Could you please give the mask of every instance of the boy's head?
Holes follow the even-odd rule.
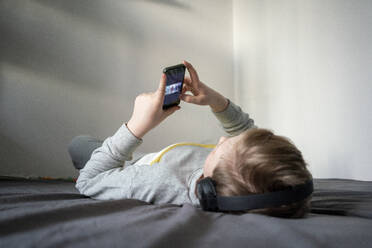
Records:
[[[312,178],[311,173],[307,170],[306,165],[301,153],[289,139],[285,137],[274,135],[270,130],[254,128],[243,131],[240,135],[231,137],[221,137],[216,147],[208,156],[205,162],[203,170],[203,176],[212,178],[217,183],[216,190],[217,194],[221,196],[235,196],[242,195],[257,194],[282,190],[288,187],[304,183]],[[251,210],[249,212],[281,217],[302,217],[308,212],[311,196],[304,200],[288,205],[279,207]],[[230,212],[240,214],[245,212]]]

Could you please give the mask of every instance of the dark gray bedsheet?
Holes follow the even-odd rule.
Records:
[[[205,212],[190,205],[177,206],[172,204],[162,205],[153,205],[137,200],[96,201],[79,195],[72,182],[41,180],[13,180],[3,178],[0,182],[0,247],[194,247],[372,247],[372,182],[335,179],[316,179],[311,213],[305,219],[284,219],[253,214],[237,216],[226,214]]]

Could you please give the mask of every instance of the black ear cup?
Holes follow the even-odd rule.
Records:
[[[216,182],[211,178],[210,177],[206,177],[198,182],[197,187],[197,192],[199,197],[199,201],[201,206],[203,210],[212,211],[218,211],[217,196],[216,190],[215,185],[216,187]]]

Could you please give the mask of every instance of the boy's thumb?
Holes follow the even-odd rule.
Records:
[[[187,94],[182,94],[180,98],[184,101],[190,103],[194,103],[194,96]]]

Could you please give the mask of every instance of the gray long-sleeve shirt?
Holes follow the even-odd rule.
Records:
[[[80,173],[76,183],[76,187],[80,193],[95,199],[104,200],[129,198],[142,200],[151,203],[159,204],[166,203],[171,203],[181,205],[185,203],[189,203],[195,206],[199,207],[199,201],[195,194],[195,188],[197,179],[203,174],[203,168],[206,157],[212,151],[213,147],[208,145],[189,143],[179,143],[171,145],[158,152],[146,154],[132,162],[132,155],[135,150],[143,141],[132,134],[124,123],[115,133],[114,135],[105,139],[101,147],[94,150],[90,159]],[[220,122],[222,127],[229,136],[235,136],[247,129],[254,127],[254,121],[250,119],[248,114],[242,111],[241,108],[229,100],[228,106],[224,111],[218,112],[212,112]]]

